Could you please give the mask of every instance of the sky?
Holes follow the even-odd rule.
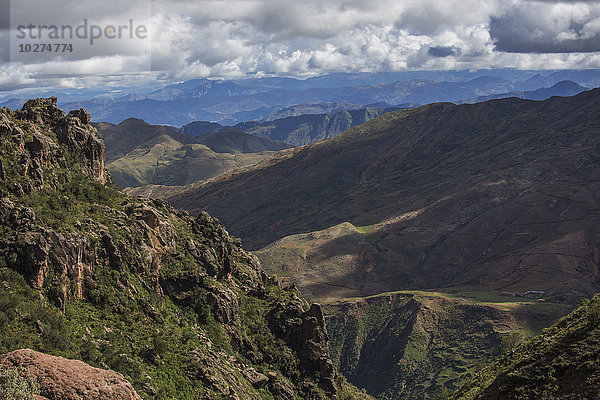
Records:
[[[333,72],[428,70],[454,70],[496,68],[537,69],[569,69],[600,68],[600,1],[508,0],[292,0],[197,1],[163,0],[98,1],[82,0],[0,0],[0,92],[39,87],[82,88],[135,86],[160,81],[169,82],[195,78],[232,78],[274,76],[307,77]],[[138,40],[98,38],[92,47],[81,41],[74,41],[75,51],[67,54],[15,54],[18,43],[36,44],[36,38],[17,39],[17,24],[80,26],[84,19],[102,29],[131,21],[148,29],[148,36]],[[52,43],[70,43],[64,37]]]

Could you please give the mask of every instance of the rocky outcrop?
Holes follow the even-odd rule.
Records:
[[[34,174],[41,174],[41,166],[48,166],[50,161],[64,157],[63,153],[57,152],[58,146],[51,138],[39,132],[39,126],[46,127],[52,130],[58,139],[58,145],[63,145],[70,151],[78,157],[81,162],[82,172],[94,178],[102,183],[106,183],[110,178],[104,166],[104,157],[105,147],[96,130],[89,124],[91,115],[85,110],[75,110],[66,115],[56,105],[58,100],[54,97],[49,98],[28,100],[17,114],[21,118],[35,124],[33,129],[31,141],[26,141],[24,145],[30,154],[31,161],[38,164],[40,168],[34,168]],[[4,129],[15,130],[14,124],[6,123]]]
[[[95,368],[83,362],[49,355],[28,349],[22,349],[13,351],[0,357],[0,364],[7,368],[26,367],[30,375],[39,386],[41,397],[51,400],[142,400],[131,384],[120,374],[110,370]]]
[[[274,334],[282,339],[298,354],[301,370],[310,375],[317,377],[322,388],[330,393],[335,393],[333,362],[329,358],[329,339],[326,332],[323,314],[319,304],[312,304],[308,311],[305,311],[302,302],[298,302],[276,304],[267,316],[270,327]]]
[[[66,115],[56,108],[56,99],[41,99],[28,102],[21,111],[0,110],[0,145],[6,180],[0,183],[0,301],[8,307],[0,309],[0,348],[29,348],[54,352],[122,373],[144,398],[165,397],[254,399],[269,393],[278,398],[308,398],[316,400],[335,398],[343,383],[332,370],[328,361],[328,340],[318,307],[309,308],[295,289],[285,288],[263,273],[256,257],[244,251],[239,240],[230,236],[218,220],[203,212],[196,219],[160,201],[131,197],[104,183],[109,180],[102,166],[103,146],[94,129],[88,125],[89,115],[80,109]],[[70,398],[66,386],[76,391],[79,386],[68,379],[86,380],[87,370],[81,364],[75,369],[40,367],[51,388],[54,379],[58,388],[41,393],[49,398]],[[15,357],[13,365],[34,365],[27,357]],[[44,358],[37,353],[27,353],[29,358]],[[101,373],[99,379],[112,380]]]

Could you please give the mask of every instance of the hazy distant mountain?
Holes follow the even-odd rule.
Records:
[[[270,115],[265,121],[271,121],[288,117],[309,114],[319,114],[334,113],[345,110],[354,110],[364,108],[363,106],[338,102],[332,103],[310,104],[300,104],[284,108]],[[390,107],[392,106],[386,103],[381,103],[380,107]],[[370,105],[372,107],[376,106]]]
[[[62,104],[66,108],[88,108],[94,120],[116,123],[130,117],[141,118],[150,123],[180,126],[196,120],[203,120],[228,125],[250,120],[264,120],[283,109],[302,104],[344,103],[364,107],[369,104],[383,102],[393,105],[405,103],[425,104],[442,101],[459,102],[469,99],[515,91],[533,90],[551,86],[560,81],[567,79],[587,87],[600,85],[600,70],[546,72],[537,76],[532,71],[498,70],[472,72],[462,71],[447,72],[439,71],[423,71],[400,73],[333,74],[302,80],[287,78],[262,78],[233,81],[198,79],[167,86],[145,95],[136,94],[120,98],[92,99],[88,101]]]
[[[337,135],[345,130],[368,121],[383,114],[401,109],[401,107],[390,107],[384,108],[371,107],[348,111],[344,110],[334,113],[300,115],[262,122],[253,121],[236,124],[233,128],[240,131],[256,136],[269,138],[276,141],[281,141],[296,146],[317,142]],[[218,124],[203,121],[195,121],[182,127],[178,131],[193,136],[200,136],[216,130],[229,129]],[[304,107],[292,108],[291,113],[300,109],[311,109],[310,105]],[[406,105],[406,109],[413,105]]]
[[[537,74],[524,82],[523,88],[529,90],[545,87],[550,87],[561,81],[568,80],[573,81],[585,87],[593,88],[594,87],[600,87],[600,75],[597,70],[560,70],[547,75]]]
[[[554,96],[560,96],[564,97],[576,95],[590,88],[583,87],[572,81],[561,81],[548,88],[542,88],[532,91],[514,91],[506,93],[485,96],[481,96],[476,99],[469,100],[465,100],[464,103],[474,103],[496,99],[514,97],[531,100],[544,100]]]
[[[245,89],[230,81],[200,79],[196,79],[172,85],[169,85],[162,89],[153,92],[146,96],[145,99],[164,100],[172,100],[186,98],[194,98],[204,96],[234,96],[248,93],[251,91]]]
[[[316,142],[333,137],[352,127],[359,125],[388,112],[392,112],[401,109],[397,107],[389,107],[387,108],[367,108],[356,110],[342,111],[332,114],[311,114],[295,116],[260,123],[256,122],[251,122],[236,124],[235,128],[256,136],[265,136],[275,140],[283,141],[298,146]]]

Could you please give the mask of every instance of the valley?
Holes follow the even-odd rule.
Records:
[[[598,194],[597,135],[588,134],[600,129],[598,89],[571,97],[535,102],[511,98],[470,105],[437,104],[389,113],[325,141],[282,152],[256,165],[164,194],[171,203],[195,213],[204,208],[220,218],[260,259],[265,270],[278,276],[282,283],[295,285],[304,295],[325,305],[334,362],[351,382],[379,398],[432,398],[459,389],[466,378],[501,355],[508,342],[515,347],[565,315],[583,299],[598,293],[599,278],[598,265],[599,232],[597,228]],[[426,353],[415,356],[413,348]]]
[[[0,400],[600,400],[600,1],[577,0],[277,1],[258,0],[178,1],[152,0],[118,2],[21,0],[0,2]]]
[[[6,324],[3,353],[25,345],[122,372],[142,398],[186,393],[192,399],[199,384],[208,398],[235,394],[244,398],[337,398],[471,399],[524,390],[504,375],[516,367],[524,377],[542,367],[532,349],[545,334],[559,346],[580,346],[569,332],[596,328],[578,321],[594,311],[570,311],[599,291],[600,233],[597,222],[599,202],[598,145],[600,91],[580,91],[579,95],[536,101],[513,97],[468,104],[437,103],[406,109],[379,107],[295,116],[258,122],[247,122],[230,127],[200,120],[178,129],[130,118],[116,125],[104,122],[91,125],[85,110],[63,116],[52,99],[31,100],[21,111],[6,114],[5,128],[16,142],[21,131],[34,169],[5,168],[5,204],[21,216],[28,205],[35,215],[3,243],[4,300],[32,308],[35,301],[29,285],[42,294],[43,311],[2,314]],[[95,188],[96,194],[80,192],[71,180],[87,185],[70,158],[55,152],[65,143],[50,144],[53,139],[75,141],[71,152],[89,148],[73,139],[60,139],[63,132],[85,132],[92,137],[97,128],[96,149],[82,157],[83,171],[111,189]],[[21,235],[38,225],[46,242],[40,268],[8,267],[14,258],[20,266],[31,251],[21,250]],[[85,267],[59,274],[72,256],[57,256],[59,232],[86,245]],[[159,329],[163,343],[126,326],[114,304],[118,302],[143,321],[143,330]],[[145,250],[127,257],[132,266],[118,265],[114,282],[102,269],[133,251],[128,241]],[[148,300],[101,299],[115,286]],[[65,193],[63,211],[44,205],[55,189]],[[93,210],[90,233],[81,224],[86,206]],[[222,251],[198,254],[198,239]],[[63,332],[71,345],[44,334],[46,329]],[[200,341],[183,337],[197,320]],[[118,233],[133,217],[145,222],[141,226]],[[175,381],[160,374],[162,363],[182,379]],[[112,178],[134,198],[109,187]],[[533,366],[525,368],[511,360],[512,353]],[[95,225],[104,229],[102,239],[93,235]],[[73,208],[71,197],[81,200],[84,208]],[[115,330],[126,334],[125,342],[110,334]],[[72,335],[87,326],[83,341]],[[238,239],[217,227],[222,221]],[[187,354],[169,347],[180,342]],[[17,339],[17,326],[29,333]],[[186,223],[204,227],[186,231]],[[78,353],[73,342],[89,350]],[[529,393],[544,393],[527,384]],[[167,329],[153,328],[160,319]],[[36,329],[43,335],[35,346]],[[206,238],[215,228],[220,236]],[[113,354],[126,354],[126,363]],[[587,361],[593,351],[580,355]]]

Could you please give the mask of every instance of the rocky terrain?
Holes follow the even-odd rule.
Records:
[[[0,364],[5,368],[17,368],[22,367],[26,368],[31,377],[39,386],[39,395],[37,400],[47,399],[52,400],[101,399],[110,400],[142,400],[132,386],[122,375],[112,371],[92,367],[78,360],[68,360],[64,358],[48,355],[27,349],[13,351],[0,357]]]
[[[139,397],[151,399],[179,398],[286,399],[367,398],[336,373],[329,355],[329,342],[320,305],[309,305],[294,288],[283,287],[262,271],[257,259],[241,247],[239,240],[229,236],[219,221],[202,212],[196,219],[159,201],[129,197],[115,188],[104,164],[104,145],[85,110],[73,111],[66,115],[56,107],[56,98],[30,100],[19,111],[0,109],[0,305],[0,355],[24,348],[88,363],[92,367],[116,371],[132,384]],[[24,350],[4,356],[3,364],[38,366],[24,358],[47,359],[81,368],[82,374],[92,369]]]

